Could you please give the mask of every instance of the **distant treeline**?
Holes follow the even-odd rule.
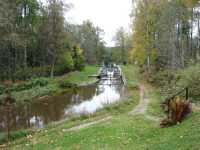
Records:
[[[25,79],[40,76],[50,76],[59,75],[74,70],[81,70],[84,66],[85,63],[100,63],[105,52],[105,48],[103,40],[101,38],[103,31],[99,27],[95,27],[90,21],[85,21],[80,25],[69,24],[64,17],[71,6],[64,3],[64,0],[48,0],[48,3],[44,5],[35,0],[4,0],[0,2],[0,67],[0,80],[10,79],[14,80],[19,79]]]

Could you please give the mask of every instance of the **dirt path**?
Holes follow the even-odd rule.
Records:
[[[63,132],[76,131],[78,131],[84,128],[86,128],[95,124],[96,124],[108,121],[112,119],[112,116],[108,116],[102,119],[87,123],[76,126],[68,129],[63,129]]]
[[[150,102],[150,99],[148,97],[148,91],[144,85],[142,83],[139,87],[140,91],[140,101],[138,105],[130,112],[128,113],[131,115],[144,115],[145,117],[146,118],[153,121],[157,121],[156,122],[160,120],[161,119],[154,116],[148,115],[147,112],[148,106]]]
[[[145,86],[141,84],[139,88],[140,90],[140,102],[139,103],[129,114],[135,115],[144,114],[146,113],[149,102],[149,99],[145,96],[147,95],[146,91]]]

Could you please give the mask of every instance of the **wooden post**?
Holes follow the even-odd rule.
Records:
[[[10,114],[9,110],[10,108],[8,106],[7,110],[8,108],[7,113],[7,142],[9,142],[10,134],[10,116],[9,118]]]
[[[5,108],[7,115],[6,117],[7,121],[7,141],[9,144],[10,134],[10,118],[11,106],[10,102],[7,102]]]
[[[187,86],[186,91],[186,100],[190,99],[189,98],[189,88]]]
[[[167,105],[167,110],[168,120],[170,117],[170,100],[168,100]]]

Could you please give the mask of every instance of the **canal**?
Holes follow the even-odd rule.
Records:
[[[101,70],[101,75],[102,75],[97,83],[89,85],[67,90],[67,91],[61,94],[53,96],[47,97],[42,98],[34,100],[31,102],[17,105],[13,107],[9,117],[10,123],[10,130],[15,131],[22,129],[28,129],[26,128],[36,127],[41,128],[50,123],[55,122],[66,119],[72,116],[78,116],[90,114],[94,113],[98,110],[106,106],[120,101],[123,95],[124,91],[124,87],[122,79],[119,76],[119,70],[114,70],[105,68]],[[0,108],[0,132],[5,132],[7,129],[7,117],[6,113],[3,108]]]

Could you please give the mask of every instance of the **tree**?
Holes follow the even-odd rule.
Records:
[[[101,37],[104,33],[104,31],[98,27],[95,27],[91,21],[87,20],[88,21],[84,21],[81,25],[67,25],[67,31],[69,31],[71,38],[71,39],[76,47],[76,44],[80,45],[80,48],[83,49],[84,56],[87,63],[91,64],[96,63],[100,63],[101,57],[103,57],[104,53],[105,45]]]
[[[48,57],[49,57],[51,68],[51,75],[53,78],[54,74],[54,69],[59,57],[63,55],[64,49],[65,32],[64,23],[64,6],[62,1],[60,0],[48,0],[49,3],[46,10],[44,12],[46,16],[46,17],[41,27],[43,31],[42,32],[42,43],[45,43],[45,45]]]
[[[23,67],[26,68],[28,64],[27,65],[28,58],[32,57],[28,54],[30,54],[33,52],[28,52],[28,50],[32,50],[32,49],[36,44],[35,42],[37,37],[36,35],[37,33],[35,32],[36,30],[39,19],[37,15],[37,14],[39,10],[39,4],[37,0],[20,0],[18,1],[18,5],[20,12],[18,13],[20,13],[17,20],[19,26],[18,33],[19,31],[23,41],[23,50],[24,48],[23,55]]]
[[[117,30],[114,37],[115,45],[117,48],[118,49],[120,50],[120,54],[118,55],[118,59],[120,59],[119,61],[122,63],[126,63],[128,59],[128,55],[129,51],[132,47],[133,42],[132,39],[132,34],[125,31],[126,30],[122,27],[121,27],[118,29]]]
[[[120,27],[117,31],[114,39],[116,44],[116,46],[120,47],[121,51],[121,55],[120,55],[121,57],[121,61],[124,62],[125,62],[125,58],[126,54],[124,53],[126,53],[125,46],[125,33],[126,35],[124,28],[122,27]]]
[[[64,65],[65,63],[63,71],[64,69],[68,69],[69,71],[74,69],[75,66],[76,68],[75,63],[73,59],[72,54],[70,52],[66,52],[65,56],[65,60]]]
[[[73,56],[74,66],[76,69],[80,71],[81,70],[84,68],[85,60],[83,54],[83,50],[78,46],[74,46],[73,51]]]

